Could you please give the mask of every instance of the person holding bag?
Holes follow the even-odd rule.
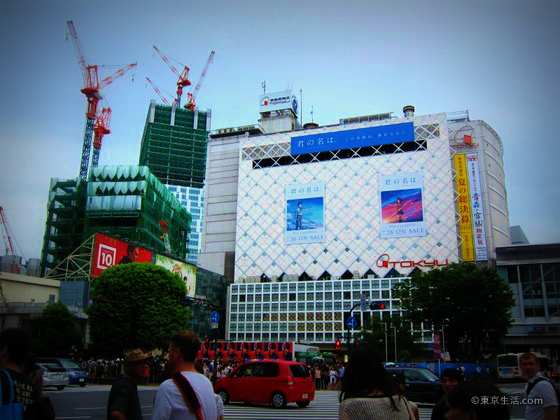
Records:
[[[173,372],[172,377],[161,384],[156,396],[154,409],[152,415],[152,420],[171,420],[175,419],[198,420],[216,420],[218,416],[216,400],[211,382],[203,375],[198,372],[195,367],[195,361],[200,345],[197,335],[191,331],[182,331],[172,335],[169,349],[168,362]]]

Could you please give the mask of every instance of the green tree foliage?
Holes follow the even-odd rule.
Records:
[[[405,362],[420,354],[420,347],[414,340],[411,329],[411,322],[396,315],[392,316],[385,314],[382,321],[380,316],[376,312],[364,325],[361,332],[361,340],[364,344],[368,344],[375,348],[378,353],[383,360]],[[397,352],[395,361],[395,346]],[[387,357],[384,355],[387,348]]]
[[[512,323],[511,310],[515,303],[511,287],[500,278],[496,270],[486,267],[481,267],[468,263],[452,264],[446,267],[425,272],[418,271],[414,272],[410,281],[396,285],[394,289],[408,318],[416,324],[423,322],[427,325],[433,325],[439,332],[444,324],[445,345],[454,360],[473,361],[482,354],[496,352],[499,348],[499,343]]]
[[[107,355],[120,355],[125,350],[134,348],[153,349],[167,349],[170,337],[173,333],[187,328],[189,319],[189,309],[179,303],[186,293],[186,285],[179,275],[161,267],[148,263],[131,263],[118,265],[108,268],[94,281],[91,296],[93,303],[87,310],[91,338],[98,352]]]
[[[73,346],[77,350],[81,349],[83,340],[76,318],[64,304],[60,302],[56,302],[45,307],[39,317],[36,321],[33,332],[33,351],[36,356],[64,356],[68,357],[73,351]]]

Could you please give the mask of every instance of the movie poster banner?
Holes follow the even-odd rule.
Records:
[[[152,262],[153,252],[141,247],[97,232],[95,237],[93,262],[91,272],[91,278],[99,276],[105,269],[113,265],[134,262]]]
[[[457,211],[459,215],[459,233],[462,240],[461,247],[461,257],[462,261],[475,261],[474,244],[472,225],[471,203],[469,191],[469,183],[466,162],[466,155],[461,153],[453,156],[453,162],[454,168],[457,174],[455,178],[455,187],[457,195]]]
[[[285,210],[285,244],[317,243],[325,241],[325,209],[324,202],[325,184],[321,182],[314,183],[287,185],[285,192],[286,201]]]
[[[194,296],[195,292],[196,279],[196,275],[197,267],[181,261],[176,260],[166,256],[160,254],[156,254],[155,264],[163,267],[169,270],[174,273],[178,273],[185,282],[187,288],[186,295],[192,297]]]
[[[404,173],[382,176],[380,178],[380,195],[381,211],[380,238],[393,238],[423,236],[427,235],[423,210],[423,181],[422,174],[418,172],[416,173]]]
[[[466,156],[467,170],[469,181],[469,188],[472,212],[472,224],[474,235],[474,239],[475,257],[477,261],[483,261],[488,260],[486,241],[482,200],[482,193],[479,170],[478,159],[478,155],[475,153],[468,153]]]

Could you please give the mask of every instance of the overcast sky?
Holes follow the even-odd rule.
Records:
[[[560,177],[559,172],[560,140],[556,129],[560,99],[560,49],[557,44],[559,38],[560,4],[557,0],[439,0],[345,0],[292,1],[242,0],[157,1],[5,0],[0,4],[0,200],[19,248],[26,258],[40,258],[45,225],[50,178],[76,178],[79,173],[86,107],[82,77],[71,40],[67,38],[67,20],[73,20],[89,64],[122,65],[138,61],[138,67],[103,90],[112,111],[111,134],[105,137],[99,164],[138,164],[141,137],[150,100],[159,98],[145,79],[146,75],[170,94],[175,94],[175,77],[159,56],[153,54],[154,43],[169,56],[191,67],[191,81],[196,82],[212,49],[217,53],[198,96],[198,107],[212,110],[212,129],[257,123],[262,80],[266,80],[267,92],[303,88],[304,123],[312,119],[309,113],[313,105],[314,121],[322,125],[337,124],[340,118],[391,111],[400,116],[404,105],[414,104],[417,115],[468,110],[472,119],[482,119],[495,129],[503,141],[510,224],[522,226],[531,243],[560,242]],[[102,67],[99,74],[106,77],[112,71]]]

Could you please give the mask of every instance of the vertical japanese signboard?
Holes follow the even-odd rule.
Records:
[[[286,198],[285,211],[285,244],[325,242],[324,199],[325,185],[321,181],[316,183],[288,185],[285,191]]]
[[[479,170],[478,159],[478,155],[475,153],[470,153],[466,155],[467,170],[469,182],[470,199],[472,211],[472,223],[474,235],[474,240],[475,256],[477,261],[488,260],[487,252],[483,210],[482,201],[482,193]]]
[[[424,218],[423,205],[423,179],[421,173],[401,173],[380,177],[380,191],[381,213],[380,234],[381,238],[392,238],[422,236],[427,234]]]
[[[464,261],[475,261],[471,206],[471,200],[469,190],[469,185],[466,162],[466,158],[465,154],[456,154],[453,158],[454,169],[457,173],[455,180],[455,187],[457,194],[457,211],[459,215],[459,233],[462,240],[461,247],[461,259]]]

